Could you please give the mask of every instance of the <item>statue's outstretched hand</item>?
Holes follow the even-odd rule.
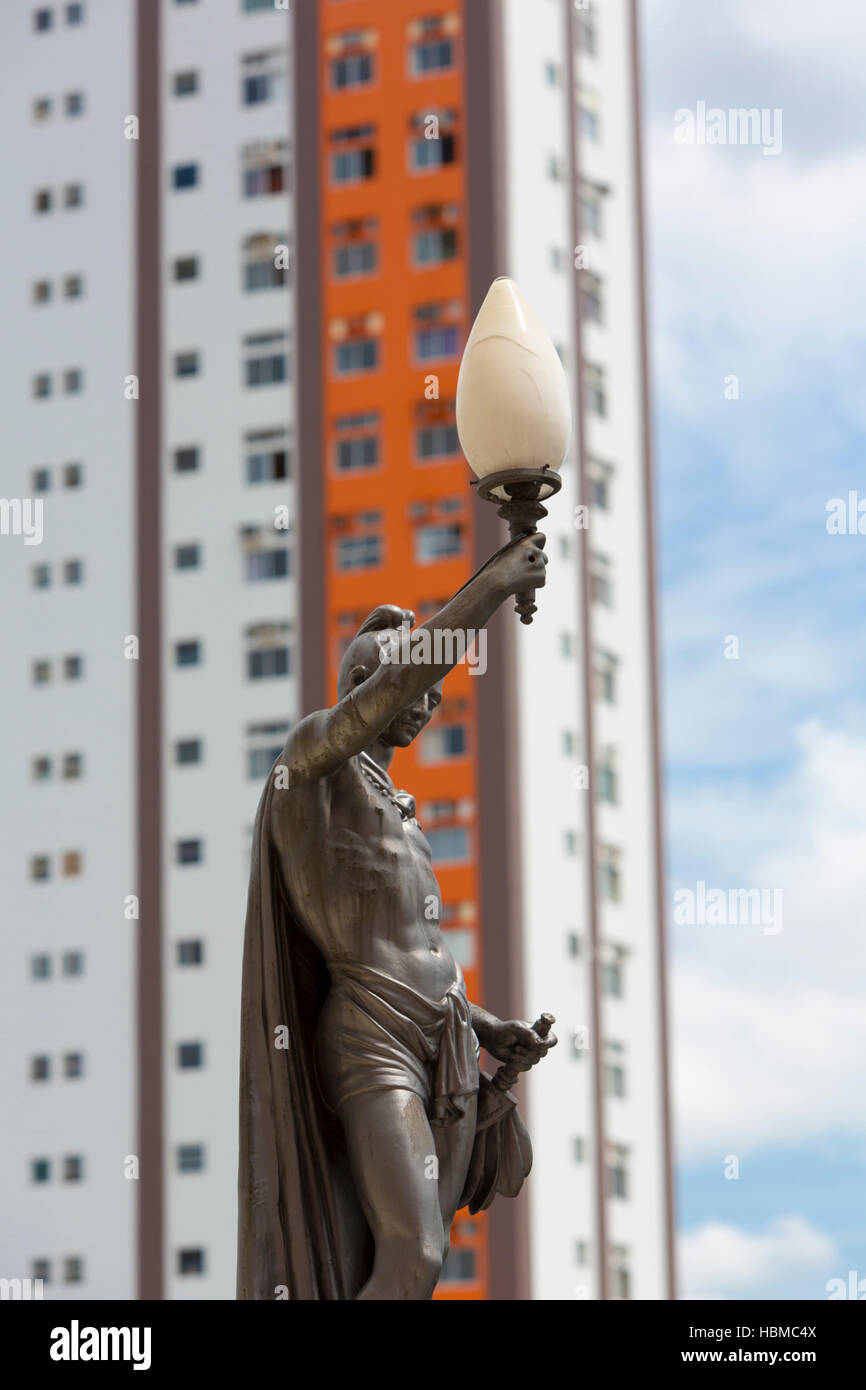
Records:
[[[488,1052],[499,1061],[510,1064],[519,1071],[527,1071],[545,1056],[558,1040],[554,1033],[548,1033],[544,1038],[535,1032],[530,1024],[519,1020],[497,1021],[485,1038],[484,1044]]]

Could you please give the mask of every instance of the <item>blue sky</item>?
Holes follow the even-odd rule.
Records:
[[[826,503],[855,489],[866,500],[866,310],[866,7],[858,0],[753,0],[641,0],[650,289],[662,592],[662,623],[670,890],[696,886],[782,889],[783,927],[775,936],[752,926],[673,926],[673,1026],[682,1294],[695,1297],[826,1297],[826,1280],[866,1274],[866,1007],[866,642],[866,535],[828,535]],[[674,140],[674,112],[708,106],[781,109],[782,149],[774,156],[753,145],[683,145]],[[723,1176],[728,1155],[738,1156],[740,1177]],[[739,642],[737,659],[724,656],[729,637]],[[737,377],[738,398],[724,395],[729,377]]]

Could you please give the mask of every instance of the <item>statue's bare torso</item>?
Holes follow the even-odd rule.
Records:
[[[283,795],[272,827],[285,884],[300,922],[329,965],[342,961],[370,966],[400,980],[433,1001],[442,998],[459,974],[439,927],[441,897],[427,841],[416,820],[404,819],[398,806],[366,777],[359,756],[354,756],[329,776],[292,785]],[[290,747],[285,753],[290,767],[294,758]]]

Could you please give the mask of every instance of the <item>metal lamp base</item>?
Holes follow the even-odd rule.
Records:
[[[487,475],[477,483],[478,495],[485,500],[498,505],[498,515],[507,521],[512,539],[533,534],[539,529],[537,523],[548,514],[540,499],[546,500],[560,490],[562,483],[558,471],[545,467],[540,469],[522,468],[503,470]],[[534,601],[534,590],[526,590],[516,595],[515,609],[523,624],[530,624],[537,607]]]

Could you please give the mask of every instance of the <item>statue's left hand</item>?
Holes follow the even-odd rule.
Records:
[[[530,1024],[519,1020],[497,1021],[483,1041],[488,1052],[499,1061],[510,1063],[520,1071],[527,1071],[545,1056],[558,1040],[554,1033],[548,1033],[545,1038],[536,1033]]]

